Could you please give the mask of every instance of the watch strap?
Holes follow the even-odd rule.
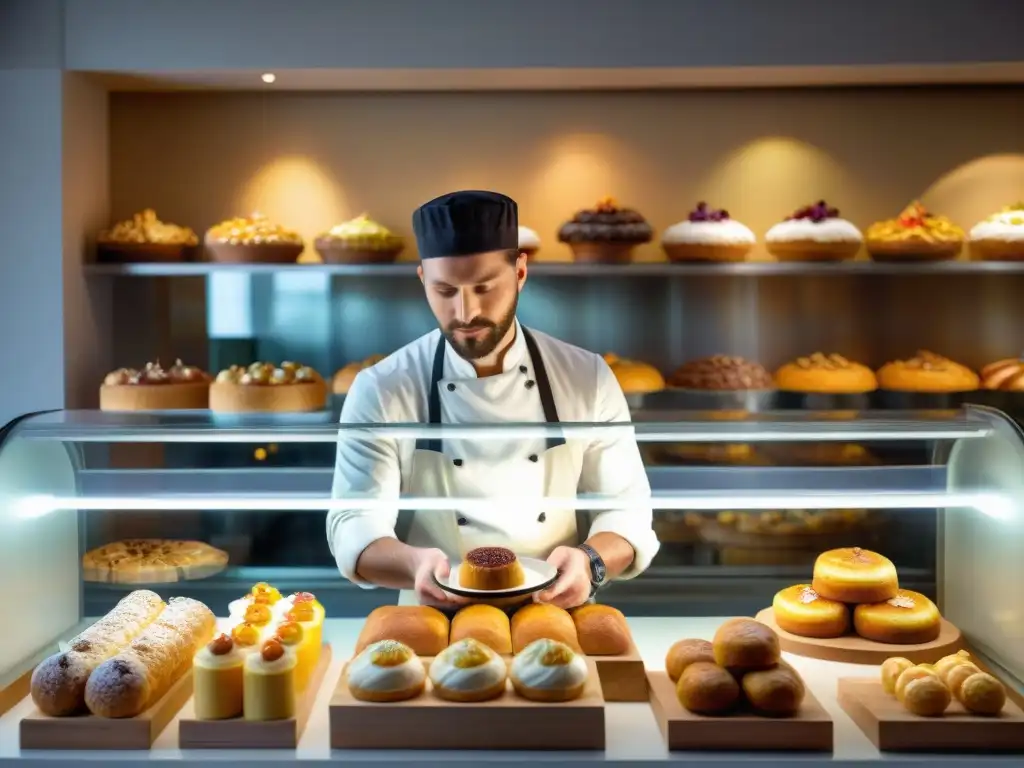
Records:
[[[591,595],[607,581],[607,570],[604,562],[600,555],[594,548],[584,542],[577,547],[586,554],[590,562],[590,578],[592,586]]]

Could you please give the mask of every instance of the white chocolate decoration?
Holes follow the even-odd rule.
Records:
[[[826,243],[849,242],[862,242],[863,237],[859,229],[850,221],[838,218],[831,218],[818,222],[808,219],[796,219],[786,220],[778,223],[768,230],[765,237],[767,242],[809,241]]]
[[[540,239],[538,234],[533,230],[527,227],[518,226],[518,244],[519,248],[526,248],[539,249],[540,245]]]
[[[505,661],[490,648],[468,637],[451,645],[435,657],[430,666],[429,677],[434,686],[461,692],[471,692],[485,690],[496,686],[507,678],[507,667]],[[475,656],[483,662],[470,666],[466,664]]]
[[[421,660],[404,644],[390,640],[383,640],[369,645],[349,663],[347,673],[349,686],[368,691],[383,693],[410,689],[423,683],[426,678],[426,670]],[[405,660],[399,663],[386,666],[377,664],[374,659],[377,655],[391,656],[395,654],[406,656]]]
[[[587,667],[584,658],[574,652],[567,646],[554,640],[538,639],[530,644],[514,657],[511,666],[511,674],[522,685],[528,688],[544,690],[572,688],[581,685],[587,677]],[[556,663],[550,663],[552,658],[558,659]],[[567,659],[566,663],[560,662]]]
[[[753,245],[757,241],[754,234],[748,227],[737,221],[729,219],[720,221],[682,221],[667,228],[663,233],[662,242],[666,244],[748,245]]]

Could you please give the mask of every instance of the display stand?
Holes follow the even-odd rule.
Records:
[[[624,654],[616,656],[592,656],[600,681],[603,697],[606,702],[648,702],[649,694],[646,670],[641,657],[631,636],[629,642],[629,650]]]
[[[31,680],[33,669],[29,669],[4,688],[0,690],[0,716],[2,716],[29,695],[31,686]]]
[[[223,720],[198,720],[193,717],[183,718],[179,721],[179,746],[184,749],[293,749],[297,747],[308,722],[318,693],[331,662],[332,654],[331,645],[325,644],[322,649],[319,660],[305,691],[297,697],[295,717],[285,720],[263,721],[249,721],[240,717]]]

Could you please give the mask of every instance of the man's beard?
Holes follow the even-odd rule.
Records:
[[[478,318],[467,324],[456,322],[451,323],[443,332],[448,342],[463,359],[470,360],[476,360],[491,354],[503,340],[515,321],[518,299],[518,293],[511,306],[504,317],[498,323],[482,318]],[[459,339],[454,332],[458,330],[473,330],[485,327],[489,331],[479,338],[469,337]]]

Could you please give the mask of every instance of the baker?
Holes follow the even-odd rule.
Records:
[[[495,498],[495,509],[403,511],[332,509],[327,518],[328,541],[342,575],[360,586],[401,589],[399,604],[431,604],[451,611],[462,601],[435,585],[470,548],[502,545],[522,556],[543,558],[560,571],[557,580],[534,598],[567,608],[586,603],[606,580],[634,577],[646,569],[659,548],[649,504],[650,487],[635,438],[629,429],[586,438],[549,436],[535,439],[395,439],[386,434],[339,438],[333,492],[334,499],[359,495],[396,500],[400,494],[418,497]],[[558,422],[629,422],[630,415],[622,390],[602,357],[522,326],[516,318],[518,298],[528,276],[527,257],[518,250],[518,209],[513,199],[493,192],[460,191],[431,200],[413,212],[413,224],[421,261],[418,273],[439,327],[357,375],[343,404],[342,424],[422,423],[439,424]],[[500,498],[573,498],[579,492],[629,498],[634,508],[600,511],[585,517],[572,510],[500,508]]]

